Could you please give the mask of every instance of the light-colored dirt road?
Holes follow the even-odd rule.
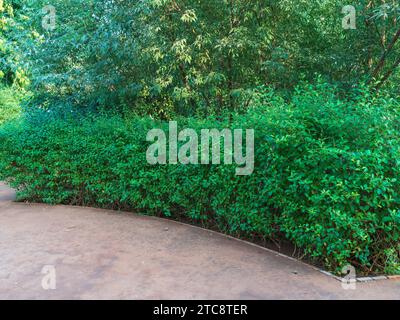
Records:
[[[0,184],[0,299],[353,299],[400,299],[400,281],[390,280],[357,284],[357,289],[353,291],[342,290],[341,283],[302,263],[280,256],[275,253],[201,229],[154,218],[87,208],[57,206],[33,205],[10,202],[14,197],[13,191]],[[56,290],[44,290],[42,286],[43,277],[48,280],[55,269]],[[42,274],[44,266],[51,266],[47,274]]]

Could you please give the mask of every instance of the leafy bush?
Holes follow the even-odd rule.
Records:
[[[93,117],[56,119],[50,112],[6,125],[0,129],[0,177],[19,189],[20,199],[57,204],[91,205],[106,208],[129,210],[200,223],[207,227],[217,227],[220,231],[239,237],[277,239],[287,239],[331,270],[337,271],[349,262],[365,273],[389,272],[399,274],[400,176],[399,104],[389,98],[372,98],[367,93],[354,100],[339,100],[334,89],[325,86],[298,89],[290,103],[269,91],[262,89],[252,107],[245,115],[228,117],[222,120],[209,119],[179,119],[179,128],[192,128],[198,131],[202,128],[254,128],[256,137],[255,168],[253,175],[239,177],[235,175],[235,165],[179,165],[153,166],[146,163],[146,134],[150,129],[162,127],[167,131],[167,124],[149,119],[110,117]]]
[[[5,121],[13,119],[17,117],[20,113],[20,108],[19,104],[22,94],[22,93],[17,90],[10,88],[5,88],[0,86],[0,125],[4,123]]]

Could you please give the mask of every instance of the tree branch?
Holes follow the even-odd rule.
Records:
[[[379,73],[385,64],[387,58],[389,54],[400,37],[400,30],[399,28],[392,40],[383,54],[378,64],[372,73],[370,80],[367,82],[369,83],[375,78],[376,78]]]
[[[393,73],[395,70],[400,64],[400,58],[396,60],[396,61],[390,70],[386,72],[386,73],[376,87],[376,90],[379,90],[388,79]]]

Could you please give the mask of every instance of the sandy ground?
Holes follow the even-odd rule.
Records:
[[[0,299],[400,299],[400,281],[394,279],[357,284],[356,290],[344,290],[340,282],[303,263],[281,256],[276,253],[202,229],[160,219],[97,209],[12,203],[14,192],[0,183]]]

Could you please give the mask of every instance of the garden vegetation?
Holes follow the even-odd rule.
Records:
[[[48,2],[38,0],[18,1],[0,0],[2,17],[0,21],[0,178],[18,189],[20,200],[59,204],[94,206],[160,216],[197,224],[235,236],[256,241],[288,241],[315,262],[336,273],[349,263],[365,274],[400,274],[400,104],[399,100],[400,8],[397,1],[355,1],[357,29],[345,30],[342,26],[342,7],[348,4],[338,0],[307,1],[299,0],[148,0],[144,1],[112,0],[54,0],[51,4],[57,9],[55,30],[44,30],[41,22],[46,13],[41,10]],[[253,175],[236,176],[237,165],[151,165],[146,161],[147,133],[156,127],[168,132],[170,121],[177,121],[180,129],[191,128],[200,133],[202,129],[255,129],[255,161]]]

